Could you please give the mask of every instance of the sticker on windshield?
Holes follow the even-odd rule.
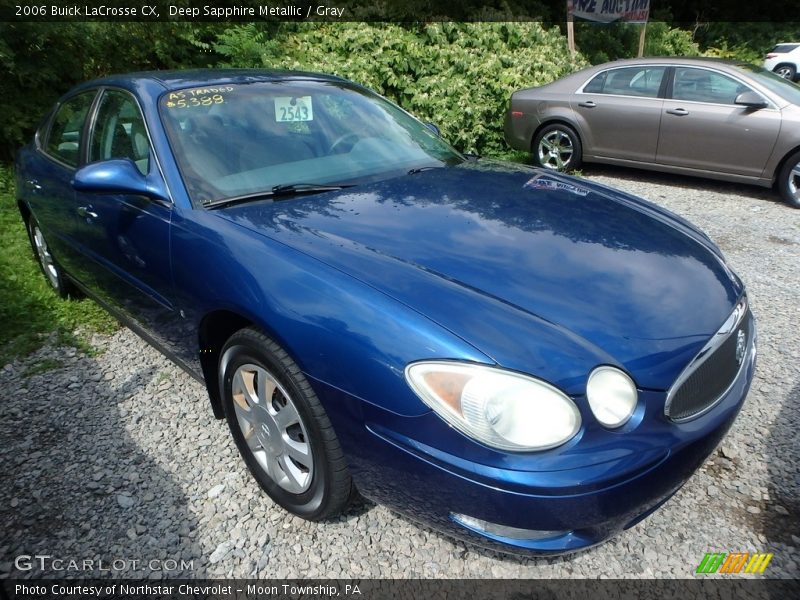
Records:
[[[235,89],[230,86],[221,87],[201,88],[170,92],[163,104],[169,109],[177,109],[190,108],[200,106],[211,106],[217,104],[221,104],[225,102],[225,94],[231,92]]]
[[[301,97],[276,97],[274,101],[275,105],[275,119],[279,122],[292,122],[313,121],[312,96],[303,96]]]

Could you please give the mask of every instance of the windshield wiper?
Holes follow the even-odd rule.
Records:
[[[309,183],[294,183],[292,184],[285,184],[273,186],[272,190],[272,194],[276,196],[281,196],[298,194],[313,193],[338,190],[354,186],[350,185],[329,185]]]
[[[443,166],[438,165],[436,166],[427,166],[414,168],[410,169],[406,174],[411,175],[419,173],[430,170],[436,169],[443,168]]]
[[[237,204],[273,197],[273,193],[270,191],[262,191],[254,193],[237,196],[204,202],[202,204],[204,208],[209,209],[223,208]]]
[[[209,209],[213,209],[231,206],[237,204],[270,198],[285,197],[329,191],[333,191],[351,187],[353,185],[328,185],[308,183],[296,183],[294,184],[284,184],[273,186],[271,190],[266,190],[248,194],[215,200],[203,203],[204,208]]]

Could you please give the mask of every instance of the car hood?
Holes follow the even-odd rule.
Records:
[[[685,221],[642,200],[587,181],[517,165],[481,160],[449,168],[437,169],[344,190],[295,199],[238,206],[220,211],[221,216],[308,254],[380,290],[466,340],[501,365],[548,379],[574,395],[582,393],[588,371],[598,364],[614,364],[627,370],[641,388],[665,390],[727,317],[743,291],[740,281],[728,270],[711,241]]]

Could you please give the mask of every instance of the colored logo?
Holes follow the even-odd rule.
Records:
[[[773,553],[748,553],[706,553],[696,570],[696,573],[704,574],[725,573],[729,574],[736,573],[763,573],[773,556]]]

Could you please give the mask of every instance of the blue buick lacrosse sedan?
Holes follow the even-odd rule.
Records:
[[[61,98],[17,160],[18,205],[43,272],[57,294],[82,292],[92,297],[206,386],[215,417],[225,418],[243,459],[260,487],[283,509],[307,519],[323,520],[343,510],[357,493],[473,543],[513,552],[565,553],[594,545],[639,522],[673,495],[718,445],[741,408],[754,373],[756,332],[743,284],[708,237],[683,219],[632,195],[562,174],[462,155],[439,138],[437,131],[362,86],[334,77],[306,73],[233,70],[142,73],[111,77],[80,85]]]

